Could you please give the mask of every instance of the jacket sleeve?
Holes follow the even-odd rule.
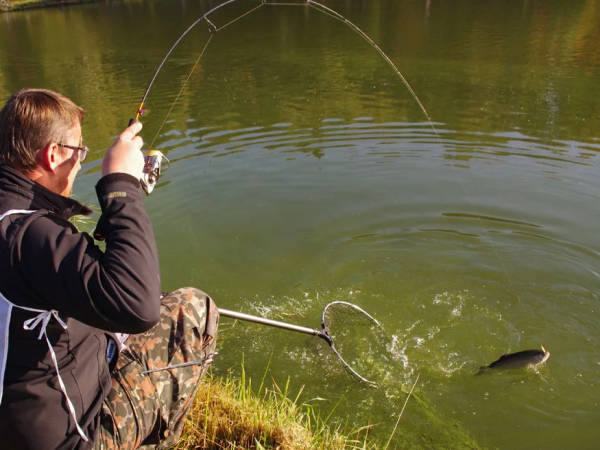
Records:
[[[34,219],[22,230],[22,239],[17,239],[13,256],[40,302],[47,303],[46,309],[53,309],[93,327],[113,332],[138,333],[145,331],[158,322],[160,311],[160,270],[155,239],[150,220],[143,205],[141,189],[138,180],[126,174],[111,174],[101,179],[95,188],[103,211],[94,234],[106,241],[106,248],[103,253],[87,233],[79,233],[62,219],[51,214]]]

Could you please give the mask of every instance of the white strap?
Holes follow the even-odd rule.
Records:
[[[0,403],[1,403],[3,395],[4,378],[8,354],[9,338],[9,329],[13,304],[9,301],[0,293]],[[9,210],[0,216],[0,220],[12,214],[30,214],[36,211],[32,210]]]
[[[14,307],[25,310],[40,313],[35,317],[24,322],[23,327],[26,330],[32,331],[41,324],[40,331],[38,338],[39,340],[44,335],[54,365],[61,390],[65,397],[69,411],[76,425],[77,431],[85,442],[89,440],[78,423],[75,409],[67,393],[65,385],[59,372],[57,359],[51,343],[48,338],[46,331],[47,325],[53,316],[66,331],[67,325],[60,317],[58,311],[54,310],[46,311],[14,305]]]
[[[42,322],[42,324],[38,338],[39,340],[45,334],[46,328],[52,316],[56,319],[63,328],[63,329],[67,329],[67,325],[60,317],[58,311],[54,310],[49,311],[41,311],[39,315],[31,319],[26,320],[23,325],[23,328],[30,331],[33,330]],[[37,312],[39,311],[28,308],[21,308]]]
[[[35,210],[10,210],[4,213],[5,214],[0,215],[0,220],[1,220],[5,217],[12,214],[30,214],[35,212]]]
[[[0,292],[0,402],[1,404],[3,393],[4,377],[7,360],[9,339],[9,330],[12,308],[12,304],[4,298],[4,297]]]
[[[85,434],[78,422],[75,409],[67,393],[65,385],[59,372],[57,358],[46,332],[47,325],[53,316],[63,329],[67,330],[67,325],[60,317],[58,311],[54,310],[47,311],[15,305],[9,301],[0,293],[0,300],[4,300],[4,306],[0,301],[0,370],[0,403],[2,398],[3,388],[3,382],[8,350],[8,328],[10,323],[11,311],[13,307],[28,311],[40,313],[36,317],[26,320],[23,325],[24,330],[32,331],[40,325],[40,331],[38,337],[40,340],[44,335],[57,375],[60,388],[66,400],[70,414],[74,421],[78,432],[84,441],[88,443],[89,439]],[[0,216],[0,220],[11,214],[30,214],[36,212],[32,210],[9,210]]]

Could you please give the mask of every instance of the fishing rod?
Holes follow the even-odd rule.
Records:
[[[163,153],[159,150],[153,149],[154,143],[165,124],[170,114],[213,37],[220,31],[237,21],[264,6],[291,6],[310,7],[335,19],[347,25],[372,46],[373,46],[386,62],[394,70],[424,113],[434,130],[433,123],[429,114],[408,82],[394,63],[372,39],[356,25],[336,11],[314,0],[305,0],[301,3],[281,3],[264,0],[260,0],[260,4],[222,26],[218,27],[208,18],[211,14],[224,7],[244,0],[228,0],[215,7],[197,19],[180,35],[159,64],[150,81],[137,108],[134,118],[129,121],[130,126],[134,121],[139,121],[141,116],[146,112],[144,105],[151,89],[158,75],[174,50],[190,31],[203,21],[207,26],[210,36],[183,85],[150,145],[150,149],[143,152],[145,161],[141,184],[147,195],[152,192],[161,173],[163,160],[168,161]]]
[[[169,161],[161,151],[153,148],[154,144],[174,107],[195,70],[212,39],[217,33],[240,19],[265,6],[286,6],[309,7],[345,24],[373,47],[394,71],[417,103],[419,107],[426,117],[429,124],[440,145],[445,148],[431,117],[411,86],[395,64],[377,44],[363,31],[356,25],[338,12],[314,0],[306,0],[296,3],[290,3],[262,0],[259,4],[218,28],[208,17],[215,12],[229,5],[248,0],[228,0],[213,8],[193,22],[177,39],[168,51],[156,69],[143,95],[135,114],[135,118],[130,121],[138,120],[145,112],[144,105],[151,89],[159,73],[174,50],[191,30],[201,23],[205,23],[210,35],[206,44],[194,64],[151,143],[150,149],[144,151],[145,164],[141,182],[144,191],[149,195],[152,191],[162,171],[163,160]],[[483,217],[478,211],[453,161],[451,159],[450,164],[457,179],[486,237],[484,238],[491,247],[510,286],[516,298],[520,299],[510,276],[493,242],[489,237],[489,232],[483,221]]]

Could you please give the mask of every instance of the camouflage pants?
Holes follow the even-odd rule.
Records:
[[[112,377],[113,387],[103,404],[100,420],[100,426],[95,441],[95,450],[131,450],[141,448],[165,449],[176,443],[180,436],[187,412],[192,404],[197,388],[210,362],[143,374],[146,370],[203,359],[210,359],[215,350],[218,321],[218,311],[213,301],[204,293],[194,288],[183,288],[164,296],[161,305],[161,318],[158,324],[147,332],[129,337],[118,359],[117,365]]]

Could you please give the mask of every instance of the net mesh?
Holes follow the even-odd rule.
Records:
[[[322,324],[332,341],[332,347],[344,365],[355,377],[375,386],[381,378],[379,372],[381,367],[381,363],[387,352],[386,346],[388,339],[382,327],[373,317],[357,306],[346,302],[334,302],[327,305],[323,312]]]

